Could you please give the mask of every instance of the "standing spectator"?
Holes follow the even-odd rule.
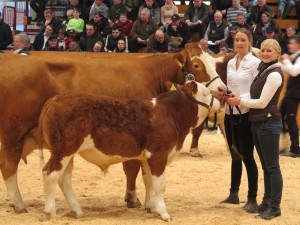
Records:
[[[119,39],[121,40],[118,40],[117,47],[114,51],[116,53],[127,53],[129,52],[127,48],[126,50],[126,45],[124,40],[123,39]]]
[[[266,3],[266,0],[258,0],[258,4],[254,7],[253,6],[252,11],[250,17],[250,21],[249,23],[252,27],[253,32],[254,31],[257,24],[261,22],[262,14],[264,12],[268,12],[270,17],[273,19],[274,17],[274,13],[270,6],[269,7]]]
[[[209,44],[209,49],[215,53],[216,55],[219,51],[219,47],[220,43],[225,42],[228,36],[228,29],[227,25],[222,19],[222,14],[220,11],[216,11],[216,12],[214,15],[214,21],[210,22],[207,29],[204,37],[213,43],[210,46]]]
[[[13,41],[13,39],[11,29],[9,25],[3,21],[1,14],[1,11],[0,13],[0,50],[5,50]]]
[[[238,152],[243,156],[243,160],[236,160],[232,159],[231,164],[231,184],[229,197],[219,203],[239,204],[239,188],[241,183],[242,171],[242,164],[244,163],[246,169],[248,181],[248,187],[247,202],[244,208],[246,211],[253,210],[253,208],[257,207],[257,201],[256,201],[258,186],[258,171],[254,156],[254,144],[251,129],[251,124],[248,119],[249,115],[249,107],[244,105],[240,107],[241,113],[240,115],[237,109],[232,109],[232,115],[230,115],[230,106],[226,105],[225,108],[225,117],[224,121],[226,134],[226,138],[228,146],[232,146],[233,139],[235,140]],[[252,55],[251,51],[253,38],[249,30],[242,29],[236,32],[234,43],[236,56],[228,62],[227,69],[227,85],[229,89],[237,95],[243,96],[248,93],[249,93],[250,87],[258,72],[257,68],[260,62],[258,58]],[[240,122],[235,124],[230,124],[240,120]]]
[[[53,32],[53,28],[52,25],[47,25],[45,31],[42,31],[40,32],[36,35],[32,46],[32,50],[37,51],[42,51],[45,47],[48,40],[50,36]]]
[[[190,38],[190,32],[188,26],[185,22],[180,21],[180,17],[178,14],[174,14],[171,19],[172,21],[172,23],[168,25],[167,32],[168,36],[172,38],[170,39],[176,39],[176,42],[179,42],[180,46],[181,47],[183,48]],[[174,43],[174,40],[173,41]]]
[[[254,44],[256,45],[258,40],[263,38],[265,36],[266,30],[269,27],[271,27],[275,34],[275,37],[277,41],[281,40],[282,32],[279,26],[271,16],[268,12],[263,12],[261,15],[261,20],[257,25],[253,34],[254,40]]]
[[[243,6],[246,10],[247,14],[246,17],[246,21],[249,21],[250,20],[250,16],[253,8],[254,7],[257,5],[257,0],[244,0]]]
[[[60,47],[59,49],[59,44],[58,39],[56,35],[51,35],[48,40],[46,44],[46,47],[42,50],[45,51],[61,51]]]
[[[281,105],[280,109],[283,121],[287,124],[288,128],[288,132],[290,137],[291,142],[290,151],[286,154],[281,154],[284,156],[296,157],[300,158],[299,135],[299,130],[296,119],[300,98],[300,35],[295,35],[290,38],[290,42],[288,46],[289,50],[292,54],[290,57],[286,54],[282,55],[283,63],[282,70],[288,74],[289,78],[287,84],[286,93]]]
[[[133,22],[137,19],[140,5],[140,0],[123,0],[123,3],[126,8],[128,17],[130,21],[131,20]]]
[[[289,25],[288,27],[287,25],[286,32],[283,37],[280,43],[282,51],[282,54],[291,54],[288,49],[289,40],[296,34],[296,30],[295,26],[291,25]]]
[[[282,127],[281,115],[277,105],[280,94],[283,84],[283,75],[278,61],[281,51],[279,43],[275,40],[271,39],[266,39],[261,46],[260,56],[262,61],[258,67],[258,74],[255,78],[250,87],[250,93],[240,96],[237,94],[232,93],[227,100],[228,105],[240,105],[240,107],[246,107],[250,108],[249,115],[249,119],[252,124],[251,130],[255,146],[261,162],[264,174],[264,194],[262,203],[248,212],[260,212],[259,217],[267,220],[277,217],[281,215],[280,205],[282,196],[283,181],[279,161],[279,138]]]
[[[48,10],[45,10],[44,15],[44,19],[41,29],[41,31],[45,31],[46,26],[48,25],[52,25],[53,29],[53,33],[57,34],[59,29],[62,28],[62,21],[54,16],[52,11],[50,9],[46,9]]]
[[[93,19],[88,22],[93,25],[95,29],[96,32],[100,33],[100,35],[104,38],[105,38],[111,33],[111,29],[107,18],[103,16],[101,12],[95,12],[93,16]]]
[[[103,52],[103,43],[99,41],[95,42],[95,43],[93,47],[93,52]]]
[[[202,38],[200,41],[200,45],[203,51],[209,54],[213,54],[215,53],[208,48],[209,47],[208,42],[209,41],[205,38]]]
[[[117,47],[118,41],[121,39],[125,41],[125,46],[127,51],[128,49],[128,42],[127,37],[123,34],[121,34],[120,29],[119,27],[113,27],[112,30],[112,34],[108,35],[106,39],[106,41],[104,47],[104,51],[107,52],[113,52]]]
[[[174,5],[173,1],[171,0],[166,0],[165,3],[165,5],[161,7],[161,23],[162,25],[160,29],[161,29],[165,32],[166,31],[168,26],[172,21],[171,19],[174,14],[178,14],[178,7]]]
[[[145,0],[144,3],[142,3],[139,9],[138,17],[139,16],[140,16],[143,9],[147,8],[150,12],[150,16],[155,23],[158,24],[160,23],[160,9],[157,3],[152,0]]]
[[[45,14],[43,14],[46,8],[47,0],[30,0],[30,6],[32,9],[36,14],[36,18],[32,20],[35,22],[38,22],[42,20],[43,20],[43,15]]]
[[[240,0],[232,0],[232,7],[228,8],[227,13],[227,22],[228,26],[232,26],[234,24],[238,22],[237,17],[237,15],[242,13],[246,18],[246,9],[240,5]]]
[[[29,54],[28,50],[30,46],[30,40],[26,33],[22,32],[23,33],[16,34],[13,39],[13,45],[14,53],[16,54],[25,55],[29,55],[30,53]]]
[[[286,18],[290,13],[292,9],[296,6],[296,2],[293,0],[279,0],[278,3],[278,19],[286,19]]]
[[[120,28],[121,33],[125,35],[128,39],[129,38],[131,30],[133,25],[131,21],[128,18],[126,13],[121,13],[120,16],[119,20],[114,23],[114,26],[116,26]]]
[[[81,14],[80,8],[74,8],[73,10],[74,18],[69,21],[67,25],[67,32],[68,30],[72,30],[74,31],[78,34],[82,34],[83,30],[84,32],[84,27],[85,23],[83,19],[80,18],[80,14]]]
[[[95,15],[96,12],[101,12],[102,15],[107,18],[109,17],[109,9],[105,3],[104,4],[103,0],[95,0],[93,4],[90,9],[89,16],[89,20],[92,20],[94,15]]]
[[[148,44],[148,48],[147,52],[156,53],[161,53],[168,52],[168,44],[171,40],[170,37],[161,30],[159,28],[149,39]]]
[[[95,30],[94,26],[91,24],[86,24],[86,32],[84,35],[80,37],[79,44],[81,50],[83,51],[92,52],[95,42],[100,41],[103,43],[103,39],[101,35],[97,32]]]
[[[208,17],[208,8],[206,4],[201,0],[194,0],[194,4],[188,6],[187,10],[185,13],[184,18],[189,28],[191,33],[193,32],[197,32],[199,33],[199,37],[201,40],[204,36],[206,30],[206,26],[205,22],[207,21]]]
[[[123,5],[122,0],[113,0],[113,4],[114,3],[111,7],[109,11],[109,18],[110,26],[113,26],[113,22],[114,23],[120,18],[120,14],[123,13],[127,13],[126,7]]]
[[[150,16],[150,10],[144,7],[141,11],[140,16],[134,23],[130,34],[131,37],[129,47],[130,45],[130,52],[138,52],[139,49],[147,46],[147,43],[148,39],[158,28],[157,24],[154,22]]]

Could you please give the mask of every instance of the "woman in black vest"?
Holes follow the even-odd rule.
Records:
[[[288,127],[288,130],[291,142],[290,151],[286,154],[287,153],[280,154],[284,156],[296,157],[300,157],[299,136],[299,130],[296,119],[297,113],[300,97],[300,36],[297,35],[290,38],[289,44],[288,46],[289,50],[292,54],[290,57],[286,54],[282,55],[283,63],[282,70],[288,74],[289,74],[289,77],[286,90],[286,93],[281,106],[280,110],[282,114],[282,118],[286,123]]]
[[[281,115],[277,105],[283,82],[283,77],[278,58],[280,56],[281,50],[279,43],[273,39],[268,39],[261,43],[261,51],[260,56],[262,61],[258,67],[258,74],[250,86],[250,94],[247,98],[247,95],[239,96],[233,93],[227,98],[227,104],[236,106],[237,105],[246,106],[250,108],[249,115],[249,119],[252,123],[252,127],[251,127],[254,143],[261,162],[264,174],[264,195],[261,205],[248,212],[259,213],[259,218],[266,219],[271,219],[281,215],[280,204],[281,202],[283,182],[279,162],[279,138],[282,127]]]

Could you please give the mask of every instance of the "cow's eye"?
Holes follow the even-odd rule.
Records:
[[[199,65],[197,64],[195,64],[194,67],[195,69],[199,69]]]

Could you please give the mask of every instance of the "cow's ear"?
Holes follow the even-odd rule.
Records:
[[[192,82],[187,82],[185,86],[186,86],[187,90],[187,93],[192,96],[194,97],[197,93],[198,91],[197,83],[194,81],[190,81]]]
[[[169,91],[175,91],[179,89],[179,85],[171,82],[172,81],[167,81],[165,82],[165,86],[168,92]]]
[[[180,52],[176,54],[175,53],[176,62],[179,66],[180,68],[184,67],[186,62],[186,58],[185,51],[182,51]]]

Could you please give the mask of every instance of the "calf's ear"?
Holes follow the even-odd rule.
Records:
[[[165,88],[166,86],[167,91],[175,91],[179,89],[179,85],[174,83],[170,81],[166,81],[165,84]]]
[[[194,97],[197,93],[198,91],[197,83],[194,81],[190,81],[192,82],[187,82],[185,86],[186,86],[187,90],[187,93],[192,96]]]

